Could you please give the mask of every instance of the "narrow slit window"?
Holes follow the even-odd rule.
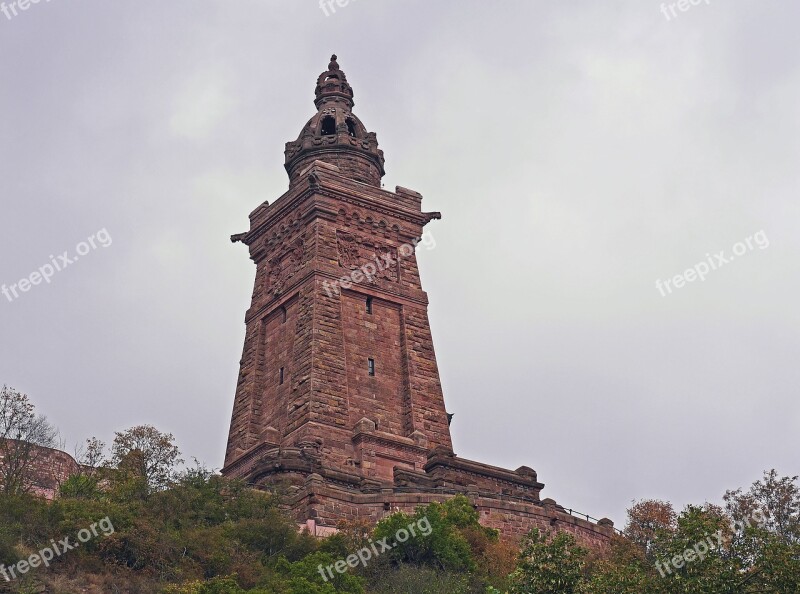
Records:
[[[285,371],[284,367],[281,367],[279,371],[279,384],[281,385],[284,383]]]
[[[368,314],[372,314],[373,312],[373,298],[371,297],[367,297],[366,302],[366,313]]]
[[[287,311],[286,307],[282,307],[281,310],[281,323],[285,323],[287,319]]]
[[[375,376],[375,360],[369,357],[368,362],[368,370],[369,376]]]

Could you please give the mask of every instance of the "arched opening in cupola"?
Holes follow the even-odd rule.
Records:
[[[357,136],[356,131],[355,123],[354,122],[351,118],[347,118],[346,121],[347,129],[350,136],[354,138]]]
[[[324,116],[322,123],[321,134],[325,136],[330,135],[334,135],[336,132],[336,128],[335,119],[331,116]]]

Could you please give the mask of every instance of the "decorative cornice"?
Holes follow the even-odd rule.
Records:
[[[296,209],[310,197],[316,195],[340,201],[416,225],[424,226],[432,220],[441,219],[441,213],[415,211],[398,204],[394,204],[389,200],[407,200],[410,194],[403,192],[394,193],[369,186],[363,186],[320,167],[313,167],[304,177],[302,181],[288,191],[265,209],[261,207],[251,214],[251,224],[255,225],[250,231],[233,236],[231,240],[241,241],[250,245],[270,229],[276,221],[281,220],[286,213]],[[315,201],[307,210],[297,214],[306,221],[315,216],[334,217],[339,212],[330,205],[323,202]],[[338,178],[331,181],[325,178]]]

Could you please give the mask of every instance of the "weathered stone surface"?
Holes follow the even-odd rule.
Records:
[[[316,93],[317,114],[305,125],[297,141],[286,144],[286,168],[291,181],[288,191],[271,204],[260,205],[250,216],[251,230],[232,238],[247,245],[257,269],[252,304],[246,315],[246,335],[223,474],[261,485],[284,483],[293,486],[290,506],[300,523],[325,531],[344,519],[366,518],[375,521],[396,510],[412,511],[415,506],[467,493],[481,513],[482,523],[499,529],[506,538],[517,538],[533,527],[567,529],[592,546],[608,541],[614,525],[577,519],[555,504],[538,499],[542,488],[533,469],[525,467],[512,471],[458,458],[454,454],[427,312],[428,298],[422,288],[413,246],[429,222],[441,215],[422,212],[420,193],[397,186],[395,193],[380,188],[384,160],[374,135],[352,114],[353,92],[334,57],[327,71],[319,77]]]
[[[35,446],[27,446],[30,450],[24,473],[28,481],[28,488],[30,493],[48,499],[54,499],[57,495],[61,486],[69,477],[78,473],[80,467],[73,457],[63,451]],[[3,464],[4,451],[13,451],[14,445],[19,442],[12,440],[5,440],[6,447],[0,448],[0,464]]]

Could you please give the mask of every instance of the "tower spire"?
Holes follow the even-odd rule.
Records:
[[[315,105],[318,111],[305,125],[296,141],[287,142],[285,153],[285,166],[292,186],[298,179],[301,173],[316,159],[339,167],[342,174],[356,181],[378,187],[385,172],[383,152],[379,149],[376,134],[368,131],[362,122],[351,112],[354,105],[353,90],[339,65],[337,55],[333,54],[326,71],[319,75],[315,90]]]

